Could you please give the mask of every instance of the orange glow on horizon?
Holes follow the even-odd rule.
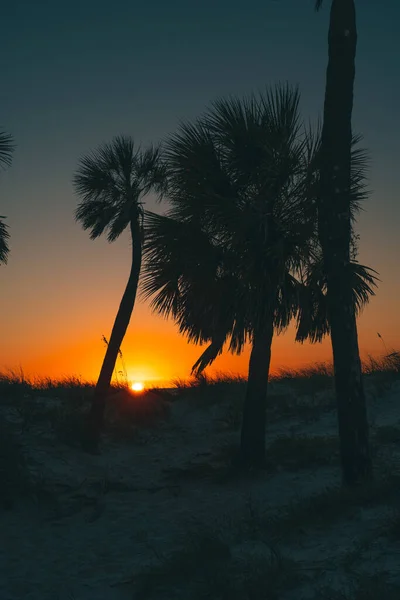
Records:
[[[163,321],[160,327],[154,327],[154,321],[159,322],[158,318],[148,315],[143,319],[144,310],[141,306],[132,319],[132,323],[122,346],[124,364],[118,359],[116,370],[118,381],[123,381],[125,377],[131,383],[145,383],[149,386],[171,387],[176,379],[186,380],[190,378],[191,367],[205,348],[187,343],[185,338],[179,335],[172,323]],[[102,328],[96,326],[96,331],[81,332],[81,340],[76,341],[65,339],[62,333],[69,333],[60,327],[60,337],[55,340],[46,339],[40,346],[26,347],[23,355],[17,347],[15,352],[10,352],[11,348],[0,363],[0,371],[14,370],[19,373],[20,367],[27,378],[46,377],[57,379],[67,376],[75,376],[85,381],[96,381],[104,356],[104,345],[101,340]],[[294,325],[283,335],[275,336],[272,347],[271,374],[277,374],[281,368],[296,369],[322,362],[331,362],[332,358],[331,347],[329,337],[321,343],[313,345],[306,343],[302,345],[294,342]],[[206,372],[211,376],[221,373],[237,374],[247,376],[250,348],[246,347],[240,356],[230,354],[227,349]],[[364,327],[360,326],[360,345],[362,359],[366,359],[369,354],[380,356],[384,354],[384,346],[375,333],[380,328],[368,323],[368,328],[363,322]],[[384,333],[385,343],[389,349],[398,347],[395,332],[392,339]],[[124,367],[127,371],[124,378]]]
[[[145,386],[143,382],[134,382],[133,384],[132,382],[131,388],[134,392],[139,393],[143,391]]]
[[[12,369],[19,373],[21,368],[26,377],[60,379],[66,376],[74,376],[85,381],[96,382],[106,352],[102,336],[109,337],[125,282],[129,258],[127,253],[125,265],[116,260],[117,253],[114,247],[107,247],[107,254],[100,260],[96,249],[88,242],[85,251],[92,252],[98,270],[97,277],[88,278],[84,270],[72,287],[62,291],[64,295],[54,300],[54,288],[43,290],[36,285],[36,280],[30,282],[31,289],[30,311],[19,310],[17,317],[4,319],[0,344],[0,372]],[[145,382],[147,386],[171,387],[176,379],[190,379],[191,368],[205,348],[188,343],[172,322],[154,314],[146,304],[139,298],[122,346],[123,361],[118,357],[116,368],[118,381]],[[359,342],[362,360],[370,355],[380,356],[385,353],[385,346],[390,350],[400,347],[400,321],[395,318],[400,287],[396,283],[390,295],[382,289],[359,318]],[[321,362],[332,362],[332,353],[330,339],[314,345],[294,343],[296,325],[292,324],[285,334],[275,336],[272,344],[271,374],[277,374],[281,368],[297,369]],[[240,356],[230,354],[226,349],[207,370],[207,374],[228,373],[247,376],[250,350],[248,345]],[[15,315],[15,306],[22,306],[25,301],[26,283],[22,277],[14,276],[13,282],[3,287],[7,299],[4,314]],[[104,288],[104,266],[108,260],[107,281],[111,278],[110,285]],[[382,335],[384,343],[377,336],[378,330]],[[18,327],[14,324],[18,316]],[[6,276],[12,271],[7,269]]]

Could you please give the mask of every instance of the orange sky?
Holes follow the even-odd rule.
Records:
[[[26,268],[32,252],[32,247],[24,247],[1,272],[6,283],[2,306],[9,317],[3,324],[0,346],[1,368],[22,368],[27,375],[58,377],[73,374],[89,379],[96,378],[104,353],[102,335],[109,336],[129,270],[130,252],[128,235],[124,236],[112,245],[103,240],[91,241],[74,223],[56,238],[54,233],[40,232],[40,247],[36,246],[35,260]],[[188,343],[176,330],[173,323],[151,313],[149,306],[139,299],[122,349],[129,379],[155,383],[167,382],[175,378],[188,376],[192,365],[199,355],[200,348]],[[377,295],[361,316],[359,323],[360,347],[364,356],[368,353],[383,353],[384,346],[377,336],[377,330],[381,333],[388,347],[399,347],[399,322],[393,318],[397,313],[396,299],[400,291],[398,283],[390,279],[382,282]],[[314,362],[329,360],[331,356],[330,340],[314,345],[293,343],[294,331],[292,326],[284,335],[276,337],[273,345],[272,372],[281,366],[296,367]],[[239,357],[225,353],[216,360],[209,372],[225,371],[247,373],[248,350]],[[394,261],[384,264],[385,252],[381,250],[363,251],[365,263],[384,268],[386,272],[395,268]],[[67,242],[71,245],[70,255],[64,250]],[[50,252],[51,260],[40,260]]]

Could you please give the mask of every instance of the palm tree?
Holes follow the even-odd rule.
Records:
[[[88,423],[88,449],[96,450],[104,418],[105,402],[120,347],[128,327],[135,302],[142,260],[143,226],[143,198],[152,191],[161,194],[165,183],[164,169],[160,160],[160,149],[152,146],[146,150],[136,149],[133,140],[128,137],[121,136],[113,139],[112,143],[102,145],[99,149],[81,159],[74,180],[75,191],[81,200],[77,208],[75,216],[85,230],[90,230],[90,239],[95,239],[107,231],[108,242],[114,242],[128,226],[132,242],[132,263],[127,285],[118,310],[96,386]]]
[[[349,280],[346,276],[351,256],[351,152],[353,93],[355,74],[355,61],[357,41],[356,16],[354,0],[332,0],[329,31],[329,55],[327,71],[321,149],[321,198],[319,208],[318,230],[326,276],[327,298],[333,353],[343,478],[344,484],[353,485],[372,474],[365,394],[363,384],[359,351],[355,308]],[[315,5],[317,10],[322,6],[322,0],[318,0]]]
[[[157,312],[174,318],[181,332],[195,343],[210,343],[192,368],[198,374],[216,359],[227,342],[230,351],[240,353],[248,340],[252,343],[241,435],[241,455],[245,465],[262,466],[265,453],[265,407],[273,334],[285,330],[291,319],[298,314],[298,339],[319,339],[330,330],[323,307],[319,312],[314,310],[317,294],[310,280],[312,264],[320,265],[316,235],[316,195],[318,191],[318,163],[319,145],[310,135],[302,136],[298,116],[298,91],[278,87],[276,92],[245,102],[233,99],[216,103],[206,118],[193,125],[184,125],[167,145],[171,210],[163,216],[146,212],[146,232],[143,292],[146,297],[153,297],[152,306]],[[353,284],[360,308],[372,292],[373,280],[365,268],[354,264]],[[362,157],[356,149],[353,154],[353,201],[355,206],[362,196]],[[317,291],[324,292],[324,284],[317,277]]]
[[[166,148],[169,176],[169,199],[172,207],[166,216],[147,214],[143,289],[146,297],[153,296],[152,308],[165,315],[171,315],[191,341],[211,343],[194,367],[198,372],[212,362],[227,341],[231,351],[240,353],[248,339],[252,345],[241,435],[241,454],[245,466],[261,466],[265,457],[265,409],[273,333],[283,331],[296,313],[299,286],[294,276],[303,255],[308,249],[306,241],[314,228],[315,208],[305,196],[305,175],[309,169],[306,140],[299,117],[299,91],[287,85],[246,100],[231,99],[217,101],[205,117],[194,124],[183,125],[178,133],[168,141]]]
[[[0,132],[0,166],[5,167],[11,165],[12,155],[14,148],[13,139],[11,135],[4,132]],[[0,263],[6,264],[9,252],[8,240],[10,236],[8,230],[7,225],[1,220],[7,218],[3,216],[0,216]]]

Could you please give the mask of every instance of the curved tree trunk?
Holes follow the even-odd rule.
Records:
[[[355,75],[355,60],[357,41],[356,18],[354,0],[332,0],[329,34],[329,58],[327,70],[321,152],[321,197],[319,209],[319,234],[327,277],[328,291],[327,295],[334,363],[343,482],[352,485],[371,473],[365,393],[363,388],[354,303],[346,270],[350,260],[351,221],[350,216],[350,190],[353,90]]]
[[[116,317],[103,362],[94,393],[90,412],[88,418],[87,437],[85,440],[85,448],[90,451],[97,451],[104,420],[104,415],[106,400],[109,390],[112,377],[119,351],[130,321],[135,302],[141,266],[142,256],[142,232],[138,219],[136,218],[130,221],[130,226],[132,241],[132,263],[129,278]]]
[[[244,467],[265,467],[266,404],[267,392],[271,353],[271,348],[274,330],[272,317],[270,322],[261,330],[254,332],[253,343],[250,357],[248,379],[243,412],[241,435],[241,460]]]

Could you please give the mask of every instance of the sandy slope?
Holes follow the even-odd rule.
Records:
[[[284,470],[240,480],[214,481],[204,475],[178,477],[180,468],[195,463],[218,466],[218,457],[226,446],[237,441],[238,432],[228,430],[221,425],[221,417],[226,409],[223,404],[204,408],[195,407],[185,400],[178,400],[173,405],[170,419],[155,429],[144,431],[132,442],[106,441],[101,456],[87,455],[58,441],[43,423],[34,424],[21,435],[24,448],[33,477],[42,482],[36,501],[20,503],[11,510],[0,512],[0,600],[120,600],[134,598],[134,577],[148,565],[156,564],[182,543],[187,532],[213,528],[227,536],[233,558],[239,562],[249,555],[261,557],[269,550],[263,541],[231,536],[231,532],[254,511],[261,515],[281,509],[284,505],[339,483],[340,472],[336,465],[291,471]],[[320,584],[341,582],[347,575],[337,567],[340,557],[363,541],[368,544],[360,568],[370,572],[372,567],[389,571],[391,577],[399,581],[400,547],[375,532],[393,508],[384,505],[360,509],[349,519],[343,519],[331,526],[300,530],[289,540],[275,540],[280,552],[295,559],[308,579],[295,590],[282,593],[282,598],[311,598]],[[311,423],[292,419],[272,423],[268,432],[268,442],[281,434],[323,435],[336,433],[335,413],[330,411]],[[398,382],[384,398],[370,400],[370,418],[375,426],[400,423],[400,386]],[[1,412],[18,429],[18,415],[8,402]],[[150,599],[186,597],[171,589],[168,595],[149,595]],[[392,462],[400,457],[399,445],[391,445],[388,451]]]

